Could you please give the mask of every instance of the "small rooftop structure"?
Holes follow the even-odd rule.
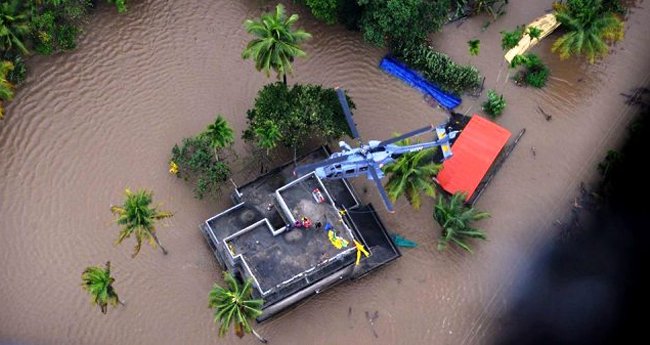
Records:
[[[257,320],[262,321],[287,308],[299,301],[343,280],[357,278],[401,256],[371,205],[362,206],[352,188],[346,180],[321,181],[313,172],[297,179],[293,175],[294,165],[292,161],[236,189],[232,195],[233,206],[204,222],[200,228],[222,268],[229,271],[240,280],[252,279],[254,288],[253,296],[264,300],[263,313]],[[295,163],[302,164],[320,160],[330,155],[326,148],[321,148],[306,155]],[[355,265],[356,255],[355,240],[364,245],[371,255],[362,259],[359,265]],[[328,231],[330,227],[345,246],[338,248],[329,240]],[[295,227],[294,224],[302,225],[302,219],[307,219],[314,224],[309,228]]]

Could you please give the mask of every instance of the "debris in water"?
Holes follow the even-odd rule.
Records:
[[[378,334],[376,332],[374,328],[374,324],[375,320],[377,320],[379,316],[378,311],[375,311],[371,317],[370,313],[367,311],[366,310],[365,314],[368,321],[371,327],[372,332],[375,337],[378,338]]]
[[[536,150],[534,146],[531,146],[531,152],[534,158],[535,156],[536,158]]]
[[[538,109],[545,117],[546,121],[550,121],[552,119],[552,115],[549,114],[544,111],[541,107],[541,106],[538,105]]]

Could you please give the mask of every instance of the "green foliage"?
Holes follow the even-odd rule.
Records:
[[[9,61],[0,61],[0,121],[4,116],[4,102],[12,100],[14,95],[14,87],[12,83],[7,80],[7,75],[14,69],[14,65]]]
[[[601,0],[567,0],[565,5],[557,6],[556,18],[561,24],[566,33],[557,39],[552,46],[552,51],[558,53],[561,59],[566,59],[572,56],[584,56],[588,62],[593,63],[598,59],[606,56],[609,50],[608,44],[621,40],[624,36],[623,23],[616,15],[604,8]]]
[[[10,61],[13,65],[13,69],[10,69],[6,74],[6,78],[11,84],[15,85],[19,85],[24,81],[26,77],[27,71],[26,65],[23,58],[21,54],[13,54],[9,53],[4,56],[4,60]]]
[[[603,0],[602,3],[603,11],[605,12],[609,12],[623,16],[627,13],[627,9],[625,5],[623,4],[621,0]]]
[[[335,90],[317,85],[303,85],[297,84],[290,88],[283,84],[279,83],[269,84],[259,91],[253,109],[248,110],[247,114],[249,127],[243,132],[243,138],[257,143],[257,145],[268,150],[280,143],[289,148],[297,149],[303,145],[306,141],[314,138],[327,139],[338,139],[349,131],[344,115],[339,104]],[[354,109],[355,105],[348,97],[350,108]]]
[[[479,55],[480,51],[480,40],[476,39],[466,42],[468,43],[468,47],[469,53],[470,55],[475,56]]]
[[[339,11],[341,4],[342,0],[306,0],[306,5],[310,8],[313,15],[318,19],[328,24],[333,24],[337,22]]]
[[[522,38],[524,33],[524,26],[519,25],[515,30],[509,32],[507,31],[502,31],[501,33],[502,37],[501,46],[503,50],[508,50],[514,48]]]
[[[126,0],[107,0],[108,3],[116,4],[115,5],[117,9],[118,13],[123,13],[127,11],[126,2]]]
[[[217,161],[217,157],[213,154],[214,150],[209,140],[204,136],[200,136],[183,139],[181,146],[175,145],[172,149],[171,161],[178,165],[178,172],[176,176],[184,178],[186,181],[190,181],[195,185],[194,189],[195,197],[201,199],[207,195],[218,196],[223,183],[227,181],[231,174],[229,166],[222,162]]]
[[[215,283],[208,296],[208,303],[209,307],[214,309],[214,322],[220,324],[219,331],[219,336],[225,335],[232,326],[237,336],[241,338],[246,333],[253,333],[261,342],[267,342],[257,334],[252,328],[249,320],[256,318],[262,314],[262,307],[265,302],[261,299],[252,299],[251,295],[252,289],[252,282],[249,278],[243,285],[238,281],[229,272],[224,272],[224,279],[226,283],[226,289]]]
[[[216,157],[216,152],[220,149],[224,148],[231,145],[234,141],[233,131],[227,122],[222,116],[223,115],[218,115],[214,123],[209,125],[204,132],[200,134],[201,137],[209,142],[210,146],[215,150],[215,156],[218,161],[218,157]]]
[[[412,207],[419,209],[421,202],[420,194],[422,193],[434,199],[436,195],[433,179],[441,168],[441,164],[436,164],[433,160],[436,149],[431,148],[402,155],[393,163],[382,168],[383,172],[389,177],[387,182],[385,188],[390,199],[394,202],[401,196],[405,196]],[[397,144],[399,145],[411,145],[408,139]]]
[[[363,6],[363,12],[360,23],[361,30],[365,40],[378,46],[383,46],[386,41],[408,43],[419,43],[425,40],[429,33],[438,31],[447,20],[447,14],[449,7],[449,0],[441,0],[437,1],[425,0],[358,0],[359,5]]]
[[[300,48],[299,44],[307,39],[312,38],[310,34],[301,29],[294,30],[293,26],[299,17],[296,13],[287,18],[283,5],[278,4],[274,13],[264,13],[259,20],[246,20],[244,24],[247,32],[256,37],[248,43],[242,54],[243,59],[253,58],[257,71],[264,71],[268,78],[271,70],[274,70],[279,78],[292,73],[292,62],[295,57],[303,57],[307,54]]]
[[[406,64],[413,69],[420,71],[425,78],[447,92],[458,94],[472,90],[480,86],[481,78],[479,72],[474,66],[457,64],[447,55],[433,50],[427,44],[422,43],[418,44],[399,44],[394,46],[392,50],[393,56]]]
[[[82,287],[91,295],[92,303],[99,306],[102,313],[106,314],[109,304],[114,306],[121,302],[112,285],[115,280],[111,275],[110,268],[111,264],[109,260],[103,268],[99,266],[90,266],[86,268],[82,274]]]
[[[157,237],[155,223],[160,220],[174,216],[170,211],[158,211],[156,207],[151,207],[152,199],[152,192],[145,190],[139,190],[134,193],[127,188],[125,191],[125,200],[122,206],[113,205],[110,209],[112,213],[116,216],[116,223],[122,227],[118,238],[115,244],[119,244],[125,239],[134,236],[136,241],[136,245],[132,257],[134,257],[139,253],[143,241],[147,241],[154,248],[159,245],[164,254],[168,254],[166,250],[160,243]]]
[[[455,193],[450,198],[440,197],[435,207],[433,214],[434,219],[439,223],[442,228],[442,233],[438,243],[438,250],[443,250],[447,248],[450,243],[454,243],[463,249],[471,253],[472,251],[466,241],[471,238],[486,239],[486,235],[484,231],[480,229],[471,227],[473,222],[489,217],[488,213],[478,211],[471,207],[466,206],[464,203],[467,195],[464,193]]]
[[[24,54],[28,54],[25,41],[28,37],[30,32],[29,18],[25,2],[20,0],[11,0],[0,3],[0,51],[3,53],[13,51]]]
[[[505,7],[509,0],[452,0],[451,8],[452,8],[454,14],[451,18],[459,18],[465,16],[470,16],[482,13],[489,13],[495,20],[500,15],[505,14]]]
[[[533,26],[527,28],[526,34],[530,36],[531,39],[540,39],[541,35],[543,32],[543,30]]]
[[[489,115],[493,118],[495,118],[500,115],[501,115],[503,111],[506,106],[506,102],[503,95],[499,95],[493,90],[488,90],[487,101],[483,103],[483,110]]]
[[[550,71],[538,56],[532,53],[529,53],[525,55],[516,55],[511,62],[511,67],[516,67],[522,65],[526,67],[523,70],[519,71],[515,77],[517,82],[532,86],[538,88],[545,87]]]

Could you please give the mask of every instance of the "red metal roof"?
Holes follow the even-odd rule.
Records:
[[[453,157],[443,162],[443,168],[439,173],[437,178],[442,188],[450,193],[461,192],[466,192],[469,199],[508,140],[511,134],[508,130],[484,118],[474,115],[461,133],[452,147]]]

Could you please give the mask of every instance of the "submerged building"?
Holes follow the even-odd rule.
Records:
[[[358,278],[396,259],[401,255],[371,204],[363,205],[350,184],[345,180],[321,180],[313,172],[298,178],[293,175],[294,162],[290,162],[269,172],[246,184],[236,188],[231,196],[234,205],[204,222],[200,228],[210,247],[222,268],[230,272],[241,281],[249,279],[253,281],[253,297],[264,299],[263,313],[257,320],[262,321],[290,307],[302,299],[312,296],[343,281]],[[318,161],[330,156],[326,148],[321,148],[310,153],[300,159],[297,165]],[[358,250],[355,241],[362,245],[370,255],[363,255],[357,264]],[[313,224],[302,228],[303,220]]]

